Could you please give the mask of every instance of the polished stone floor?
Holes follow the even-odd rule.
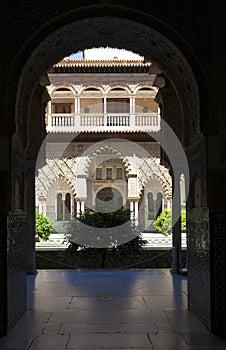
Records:
[[[28,276],[28,302],[27,311],[8,336],[0,339],[0,350],[16,350],[27,349],[31,350],[96,349],[137,349],[168,350],[226,350],[226,342],[210,334],[205,328],[187,309],[187,281],[185,277],[173,275],[167,270],[121,270],[41,271],[35,276]]]

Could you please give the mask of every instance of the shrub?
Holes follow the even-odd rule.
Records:
[[[47,241],[50,235],[53,231],[53,224],[49,217],[46,216],[42,213],[36,212],[36,242],[40,242],[40,240],[42,240]]]
[[[110,228],[121,225],[126,222],[130,220],[130,210],[128,209],[122,208],[118,210],[113,212],[97,212],[93,210],[88,210],[80,217],[76,219],[71,219],[67,226],[67,231],[66,238],[69,242],[69,245],[67,249],[68,253],[73,255],[79,248],[79,253],[85,256],[87,253],[97,255],[95,256],[101,255],[102,263],[102,268],[105,268],[105,264],[106,258],[117,253],[121,254],[125,256],[130,255],[141,250],[146,243],[139,234],[138,228],[134,225],[130,226],[134,237],[137,232],[137,236],[131,240],[125,243],[118,245],[116,241],[112,238],[112,247],[106,248],[92,248],[85,246],[81,246],[74,241],[77,239],[73,239],[73,232],[79,235],[79,231],[85,229],[80,226],[80,223],[86,224],[91,237],[93,232],[92,227],[105,228]],[[121,232],[125,237],[130,232]]]
[[[172,233],[172,210],[170,209],[164,209],[160,215],[157,218],[154,224],[154,227],[164,235],[166,235],[166,236]],[[182,232],[185,232],[186,230],[186,212],[187,211],[183,210],[181,212],[181,228]]]

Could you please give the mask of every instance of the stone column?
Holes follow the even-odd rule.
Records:
[[[134,202],[130,201],[130,219],[133,220],[134,218]]]
[[[42,213],[46,216],[46,198],[44,197],[39,197],[38,200],[38,211]]]
[[[166,198],[162,197],[162,212],[165,208],[165,199]]]
[[[128,198],[130,202],[130,210],[132,210],[132,215],[131,215],[134,220],[135,223],[138,224],[138,203],[139,199],[138,192],[138,185],[137,174],[128,174]]]
[[[105,95],[103,98],[103,113],[106,114],[107,112],[107,98]]]
[[[107,97],[105,96],[102,98],[104,99],[103,110],[103,122],[104,126],[107,126]]]
[[[79,97],[75,97],[75,105],[74,120],[74,126],[75,128],[79,128],[81,126],[80,119],[80,99]]]
[[[76,198],[76,216],[79,217],[80,215],[80,210],[81,212],[80,205],[80,200],[79,202]]]
[[[28,229],[27,238],[27,247],[26,251],[27,263],[27,274],[36,274],[35,259],[35,235],[36,227],[35,229],[36,224],[35,209],[35,170],[33,169],[28,169],[25,174],[26,178],[26,190],[27,212],[27,231]]]
[[[35,172],[36,162],[37,156],[45,136],[45,108],[50,98],[45,88],[45,87],[49,82],[47,75],[40,78],[40,83],[36,87],[33,93],[31,107],[28,120],[28,130],[29,130],[26,150],[25,151],[25,161],[24,165],[25,169],[26,186],[27,220],[28,229],[27,244],[27,274],[36,274],[35,261],[35,189]],[[38,165],[42,166],[41,163],[45,161],[45,149],[43,146],[42,155],[42,162]]]
[[[77,175],[77,180],[76,178],[77,186],[77,192],[76,196],[77,206],[77,210],[79,209],[79,213],[77,212],[77,215],[84,214],[85,208],[85,204],[84,206],[85,201],[87,198],[87,186],[86,175]],[[79,208],[78,207],[79,205]]]
[[[83,215],[85,211],[85,202],[83,201],[81,201],[81,214]]]
[[[8,283],[8,277],[7,272],[9,267],[7,262],[8,238],[8,215],[12,198],[11,170],[10,141],[10,137],[3,134],[7,132],[3,127],[3,122],[0,131],[0,155],[1,159],[0,166],[0,337],[5,335],[7,333],[8,311],[8,297],[7,293]],[[7,122],[5,125],[9,126]],[[4,119],[1,121],[4,122]]]
[[[172,231],[172,265],[171,272],[174,273],[179,274],[181,270],[182,266],[181,265],[181,209],[180,188],[180,172],[175,170],[172,179],[172,189],[173,193],[172,210],[172,220],[173,224]]]
[[[135,99],[134,97],[130,97],[130,126],[135,126]]]
[[[51,106],[51,102],[50,100],[47,104],[47,128],[53,127],[52,126],[52,119],[51,115],[52,113]]]
[[[138,198],[134,203],[134,217],[135,225],[138,225],[139,221],[139,217],[137,216],[139,216],[138,203]]]

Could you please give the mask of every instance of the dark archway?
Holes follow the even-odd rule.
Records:
[[[72,49],[76,51],[100,45],[122,47],[139,53],[149,60],[155,61],[160,68],[161,74],[167,76],[177,94],[181,109],[180,121],[185,131],[183,139],[184,145],[191,146],[198,141],[203,145],[205,141],[200,130],[201,121],[200,116],[199,83],[197,77],[203,76],[201,70],[193,53],[184,39],[176,40],[180,35],[175,33],[172,36],[176,41],[172,41],[167,34],[166,27],[156,20],[150,21],[144,20],[138,23],[135,14],[128,11],[124,18],[109,16],[110,9],[105,16],[99,16],[80,19],[72,22],[72,15],[64,16],[64,25],[55,19],[46,31],[41,30],[34,35],[34,47],[29,41],[26,59],[19,75],[16,75],[19,80],[13,82],[11,87],[9,80],[8,90],[17,99],[15,104],[9,99],[6,107],[11,111],[10,115],[15,116],[15,144],[21,152],[14,156],[19,158],[28,145],[34,130],[31,122],[29,126],[31,100],[27,97],[32,95],[38,83],[44,87],[47,82],[43,77],[47,69],[62,58],[71,53]],[[200,297],[195,298],[191,291],[189,302],[196,313],[203,313],[203,320],[210,327],[210,310],[206,310],[206,304],[210,304],[210,294],[209,277],[207,273],[204,283],[200,286],[198,266],[196,262],[195,254],[198,248],[195,241],[191,239],[190,244],[193,249],[190,283],[198,287]],[[200,170],[202,178],[206,180],[205,155],[201,162],[205,166]],[[207,253],[205,263],[202,267],[209,269],[209,256]],[[209,241],[209,234],[207,230],[204,240]],[[11,109],[10,103],[14,106],[16,105],[16,109]],[[195,76],[194,71],[198,70],[199,74]],[[205,89],[202,98],[206,99]],[[205,193],[202,201],[206,201]],[[204,154],[198,154],[199,159]],[[132,19],[125,18],[130,15]],[[11,77],[13,76],[14,70],[12,70]],[[205,299],[203,296],[205,290]],[[95,16],[96,12],[92,11]]]

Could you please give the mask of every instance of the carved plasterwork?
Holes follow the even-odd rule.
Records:
[[[161,165],[160,164],[160,159],[156,157],[144,158],[137,157],[136,155],[125,157],[124,161],[128,174],[128,175],[133,174],[137,174],[138,181],[139,187],[139,196],[141,193],[143,188],[149,183],[152,178],[156,179],[161,182],[164,195],[165,199],[172,199],[172,180],[168,169]]]
[[[38,170],[38,174],[36,177],[35,185],[36,191],[36,198],[42,197],[46,198],[50,189],[54,182],[58,179],[64,179],[68,183],[72,190],[75,195],[76,191],[76,183],[75,179],[76,175],[76,158],[72,157],[73,158],[61,158],[47,159],[46,164],[42,168]]]

